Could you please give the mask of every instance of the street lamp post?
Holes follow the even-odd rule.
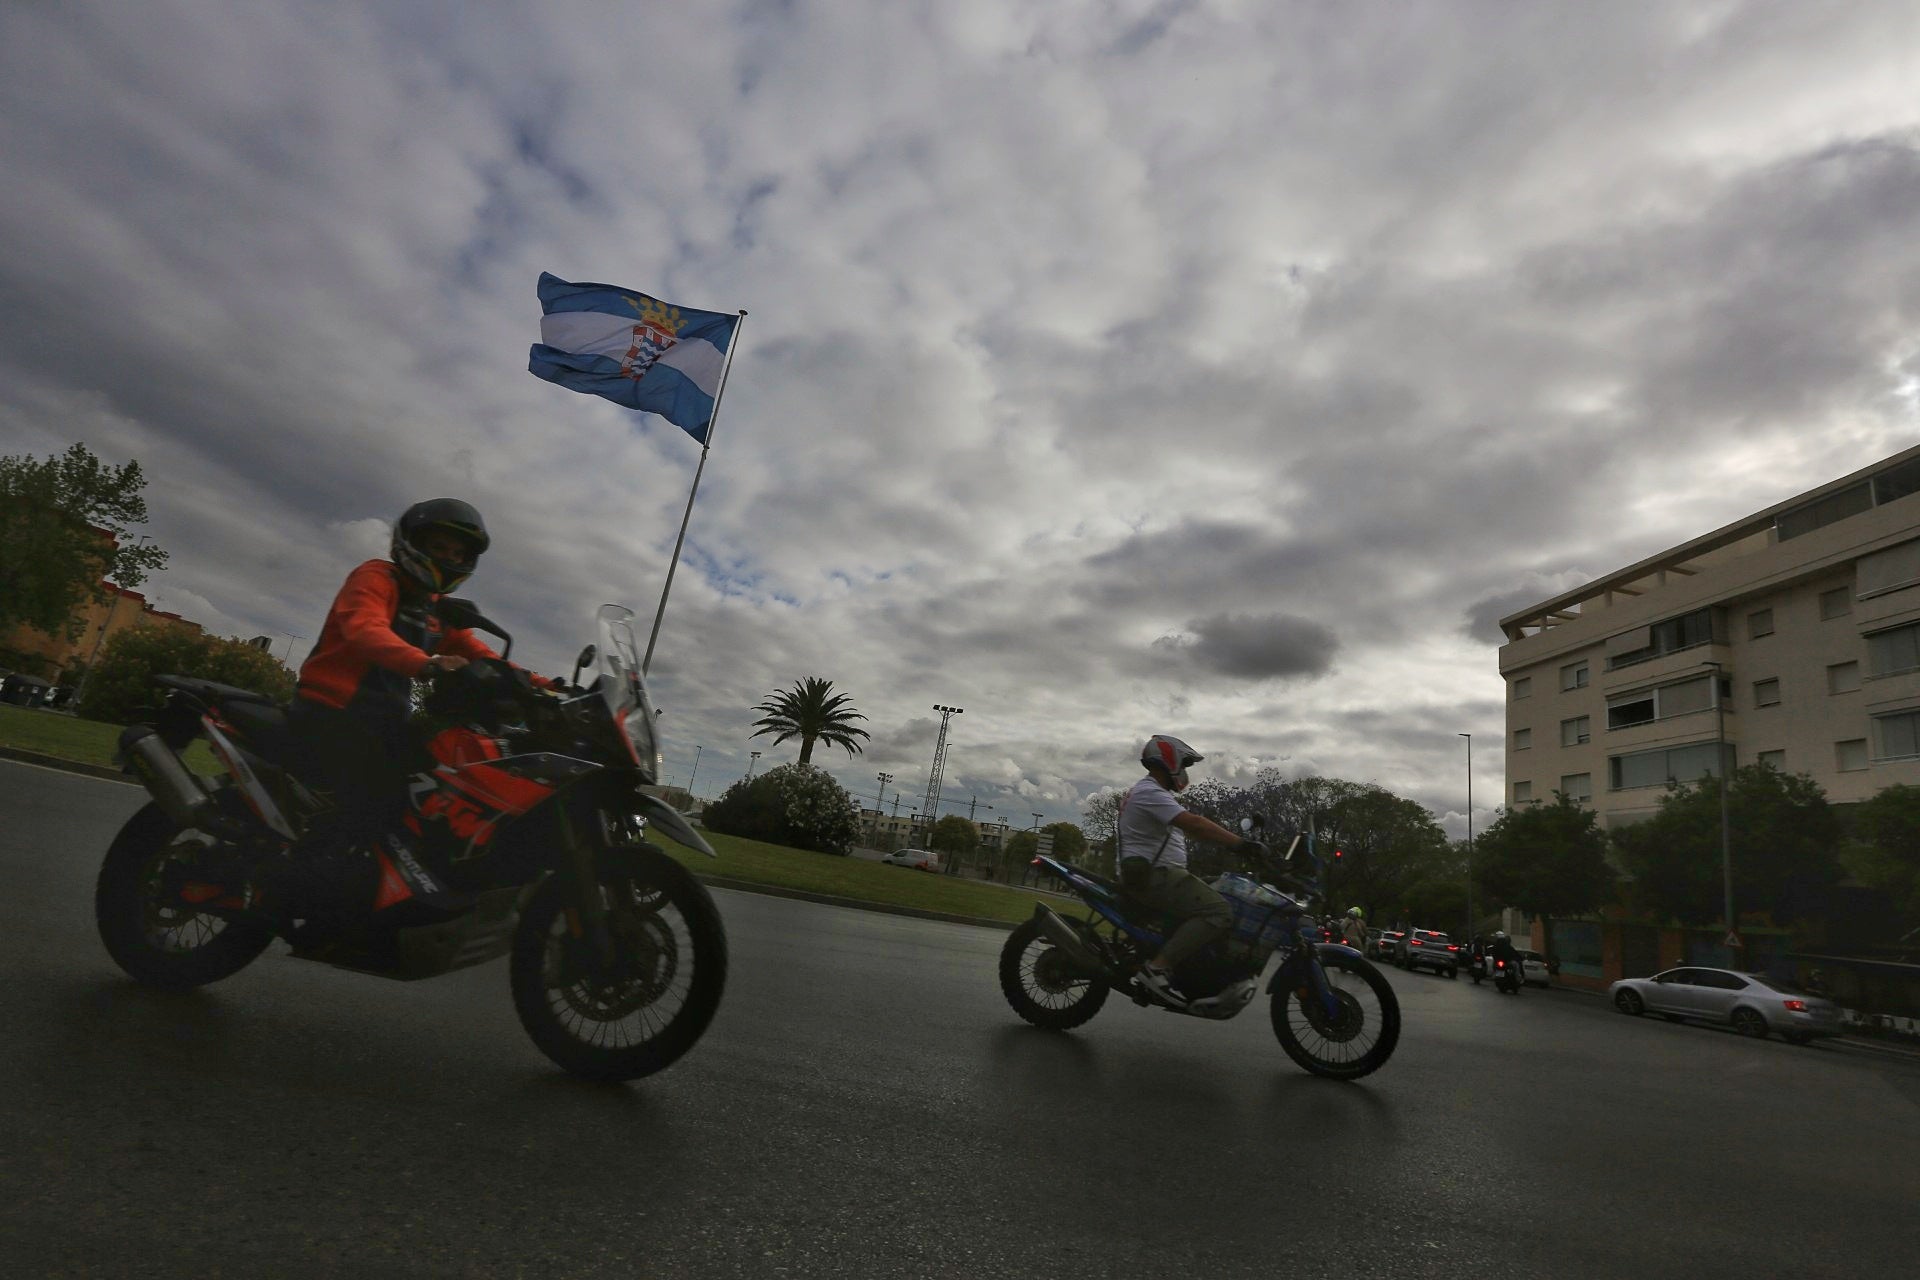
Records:
[[[1468,942],[1472,941],[1475,919],[1473,908],[1473,828],[1472,783],[1472,735],[1468,733],[1456,734],[1466,739],[1467,757],[1467,871],[1466,891],[1467,897],[1467,926]]]
[[[703,744],[696,744],[696,758],[690,773],[688,791],[690,799],[694,794],[694,782],[697,777],[697,771],[703,749]]]
[[[1716,660],[1707,660],[1700,665],[1712,668],[1712,694],[1716,710],[1716,769],[1719,785],[1721,845],[1723,880],[1723,904],[1731,950],[1737,950],[1739,945],[1733,898],[1731,875],[1728,776],[1728,752],[1724,729],[1724,701],[1721,691],[1722,664]]]
[[[1032,830],[1036,832],[1039,830],[1039,821],[1043,815],[1037,812],[1032,814],[1034,821]]]
[[[751,780],[758,759],[762,755],[762,751],[754,750],[750,752],[750,763],[747,778]]]

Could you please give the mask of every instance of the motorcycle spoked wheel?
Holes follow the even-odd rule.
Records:
[[[1302,982],[1274,991],[1271,1000],[1272,1026],[1283,1048],[1294,1062],[1311,1073],[1335,1079],[1356,1079],[1377,1070],[1392,1055],[1400,1030],[1400,1010],[1392,987],[1370,962],[1346,954],[1332,953],[1319,957],[1339,1007],[1337,1013],[1330,1018],[1318,997]]]
[[[1003,948],[998,965],[1001,988],[1010,1005],[1023,1020],[1043,1029],[1058,1031],[1070,1030],[1090,1020],[1104,1004],[1111,988],[1103,979],[1080,974],[1044,934],[1038,921],[1030,919],[1014,930]]]
[[[252,962],[272,943],[271,930],[200,910],[180,896],[177,885],[209,857],[213,838],[196,831],[181,831],[157,804],[148,804],[132,817],[111,844],[96,880],[95,911],[97,928],[110,957],[131,977],[147,986],[175,990],[197,987],[226,978]]]
[[[591,1080],[624,1081],[652,1074],[674,1063],[698,1041],[717,1011],[726,978],[727,956],[723,925],[709,892],[688,871],[662,853],[649,851],[603,858],[598,884],[613,941],[613,956],[597,963],[586,939],[573,936],[571,891],[561,876],[552,876],[536,891],[516,931],[509,969],[513,999],[523,1028],[542,1052],[568,1073]]]

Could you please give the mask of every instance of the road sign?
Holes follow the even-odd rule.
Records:
[[[1737,950],[1743,947],[1742,941],[1736,931],[1730,930],[1723,941],[1723,945],[1728,948]]]
[[[1054,841],[1054,833],[1044,833],[1037,836],[1036,853],[1040,855],[1052,856]]]

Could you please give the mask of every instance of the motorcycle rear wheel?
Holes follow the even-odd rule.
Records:
[[[1375,966],[1361,958],[1330,951],[1319,958],[1340,1008],[1338,1014],[1329,1019],[1318,997],[1307,986],[1297,983],[1274,990],[1271,999],[1271,1019],[1276,1036],[1290,1058],[1309,1073],[1347,1081],[1364,1076],[1384,1065],[1396,1047],[1401,1021],[1397,999],[1390,984]]]
[[[244,968],[266,949],[274,936],[267,928],[202,912],[180,899],[169,900],[162,889],[169,872],[204,856],[212,841],[201,833],[181,830],[155,802],[135,813],[109,847],[96,881],[95,910],[97,927],[108,954],[128,975],[146,986],[181,991],[221,980]]]
[[[1066,962],[1066,956],[1046,938],[1038,920],[1030,919],[1014,930],[1002,950],[998,968],[1001,988],[1012,1009],[1024,1020],[1045,1030],[1064,1031],[1084,1024],[1099,1012],[1111,989],[1105,980],[1074,971]]]
[[[537,890],[516,931],[510,963],[510,981],[516,1011],[529,1037],[555,1064],[574,1076],[601,1081],[627,1081],[661,1071],[689,1051],[708,1027],[719,1005],[727,972],[727,949],[721,917],[708,891],[691,873],[663,853],[650,850],[603,857],[598,885],[616,951],[609,963],[596,965],[584,938],[576,937],[572,890],[563,877],[552,876]]]

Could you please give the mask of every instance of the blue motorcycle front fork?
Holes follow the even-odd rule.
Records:
[[[1304,970],[1305,984],[1330,1021],[1338,1018],[1341,1008],[1339,998],[1332,988],[1319,957],[1319,946],[1334,948],[1358,956],[1358,952],[1339,944],[1318,944],[1303,938],[1291,961],[1276,971],[1269,987],[1270,992],[1284,987],[1297,988],[1300,984],[1300,975],[1292,971],[1298,968]]]

